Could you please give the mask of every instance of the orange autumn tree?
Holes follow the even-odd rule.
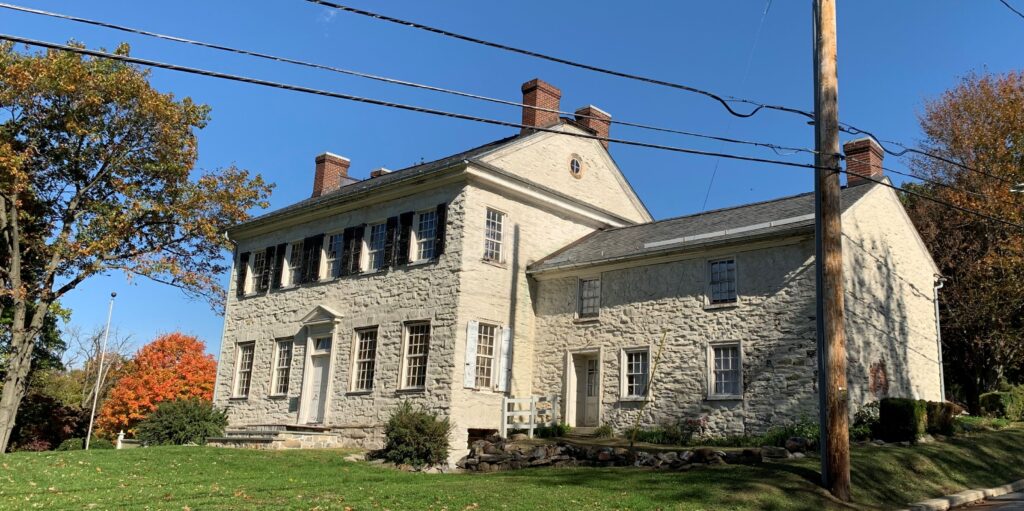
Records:
[[[158,404],[164,401],[193,398],[210,401],[212,397],[216,373],[216,362],[213,357],[205,352],[205,344],[196,337],[176,332],[160,336],[137,352],[113,388],[109,399],[105,401],[97,420],[100,430],[109,437],[121,430],[131,432],[135,426],[157,408]]]

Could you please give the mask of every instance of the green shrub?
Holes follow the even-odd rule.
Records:
[[[882,439],[888,442],[907,441],[914,442],[926,431],[927,421],[927,412],[925,402],[911,399],[899,398],[883,398],[879,406],[879,432]]]
[[[564,423],[558,423],[551,426],[542,426],[535,428],[535,436],[541,438],[549,438],[564,437],[571,431],[571,427]]]
[[[170,401],[164,402],[148,417],[138,424],[135,434],[136,438],[146,445],[169,445],[204,444],[208,438],[222,435],[227,423],[227,416],[225,411],[214,408],[212,402],[194,399]]]
[[[980,417],[972,416],[961,416],[954,417],[954,428],[957,433],[968,433],[982,431],[994,431],[1006,428],[1010,425],[1010,421],[1003,418]]]
[[[101,450],[104,449],[115,449],[114,444],[110,441],[104,438],[93,438],[90,442],[89,446],[90,450],[97,449]]]
[[[59,451],[65,451],[84,450],[84,438],[68,438],[59,445],[56,450]]]
[[[1004,396],[1009,395],[1009,392],[1004,392],[999,391],[982,394],[979,399],[982,414],[991,417],[1005,417],[1006,415]]]
[[[790,438],[795,437],[807,438],[812,449],[818,444],[820,429],[818,423],[803,416],[801,419],[791,424],[771,427],[764,435],[759,435],[760,445],[784,446],[786,441]]]
[[[1014,421],[1024,420],[1024,386],[1015,386],[1006,391],[1000,391],[987,393],[980,396],[980,404],[983,414],[991,417],[1004,418]]]
[[[927,432],[931,434],[939,434],[949,436],[955,434],[955,419],[963,410],[960,406],[949,402],[935,402],[929,401],[926,404],[927,420]]]
[[[448,458],[449,438],[452,426],[448,418],[438,419],[436,415],[423,410],[414,410],[408,401],[404,401],[396,410],[389,419],[385,429],[386,443],[382,453],[385,459],[396,464],[427,465],[444,463]]]
[[[614,434],[614,430],[610,425],[606,424],[602,424],[594,430],[594,436],[597,438],[611,438]]]
[[[862,406],[854,415],[853,422],[850,426],[850,430],[849,435],[852,440],[868,440],[879,436],[879,404],[876,400]]]

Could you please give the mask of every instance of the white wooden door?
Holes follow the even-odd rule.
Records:
[[[575,427],[594,427],[598,425],[599,394],[599,386],[598,361],[595,355],[577,355],[573,357],[575,376]]]
[[[599,395],[599,371],[597,358],[588,358],[586,361],[586,396],[584,426],[590,427],[594,427],[598,426]]]
[[[309,423],[323,423],[328,387],[329,356],[312,356],[312,370],[310,386],[310,394],[308,402],[310,410],[307,416]]]

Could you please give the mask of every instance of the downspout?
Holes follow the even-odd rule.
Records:
[[[934,299],[935,321],[937,344],[938,364],[939,368],[940,390],[940,402],[946,402],[944,378],[944,372],[942,354],[942,348],[941,327],[939,303],[939,291],[944,285],[946,278],[941,275],[935,274],[936,280],[933,286],[934,292]]]

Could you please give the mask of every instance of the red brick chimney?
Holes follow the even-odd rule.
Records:
[[[348,171],[350,164],[350,159],[327,152],[319,155],[315,159],[315,174],[313,186],[312,197],[318,197],[326,193],[340,188],[342,182],[348,175]]]
[[[847,185],[852,187],[880,180],[884,177],[883,165],[884,153],[879,144],[869,137],[849,141],[843,145],[843,150],[846,157]]]
[[[533,109],[529,106],[538,107],[550,110],[559,110],[561,93],[558,88],[539,79],[534,79],[523,84],[521,88],[523,95],[523,105],[529,105],[522,110],[522,124],[531,127],[549,127],[558,123],[559,116],[557,112]],[[530,128],[522,128],[521,133],[525,134],[530,132]]]
[[[575,110],[577,123],[589,129],[594,131],[596,135],[606,139],[609,135],[611,115],[593,105],[589,105]],[[609,145],[607,141],[601,141],[602,145],[607,149]]]

